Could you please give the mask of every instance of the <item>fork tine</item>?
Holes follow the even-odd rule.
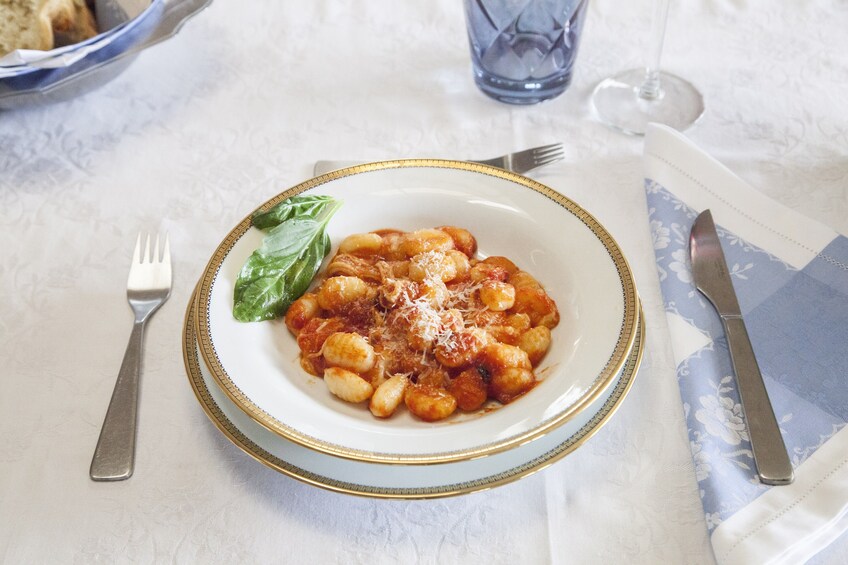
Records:
[[[553,143],[546,145],[540,146],[523,150],[492,159],[470,161],[477,163],[494,166],[521,174],[522,174],[541,166],[564,158],[563,143]]]
[[[535,155],[537,158],[548,157],[553,157],[559,155],[563,155],[564,153],[561,147],[560,149],[553,149],[546,151],[542,153],[538,153]]]
[[[169,235],[166,233],[165,237],[164,248],[162,259],[162,262],[170,267],[171,261],[169,245]]]
[[[151,259],[152,263],[156,263],[160,261],[159,256],[160,258],[160,241],[158,233],[157,232],[155,243],[153,255]]]
[[[539,163],[544,162],[549,162],[552,160],[558,160],[564,157],[564,152],[553,152],[547,154],[535,156],[534,158],[535,162]]]
[[[551,152],[562,151],[563,147],[562,144],[556,143],[558,144],[554,144],[547,146],[541,147],[536,150],[536,153],[542,153]]]
[[[141,236],[141,232],[138,233],[133,255],[132,264],[134,265],[140,263],[140,254]]]
[[[545,158],[537,159],[534,164],[537,167],[561,160],[564,157],[561,155],[552,155]]]
[[[147,263],[150,262],[150,235],[148,234],[146,238],[145,248],[144,252],[143,263]]]
[[[551,150],[562,150],[562,143],[554,143],[552,144],[544,145],[530,149],[528,152],[537,153],[543,152]]]
[[[563,148],[561,146],[534,152],[534,157],[542,157],[561,154],[563,153]]]
[[[560,160],[564,159],[564,155],[560,153],[561,154],[552,154],[534,158],[534,165],[538,166]]]
[[[164,249],[161,263],[159,264],[160,278],[162,286],[170,287],[172,282],[171,263],[168,233],[165,237]]]

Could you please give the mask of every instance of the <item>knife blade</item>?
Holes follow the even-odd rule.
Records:
[[[754,460],[760,481],[767,485],[789,485],[794,479],[793,470],[745,325],[710,210],[704,210],[694,221],[690,234],[690,256],[693,279],[698,289],[718,311],[725,332],[744,414],[749,433]]]

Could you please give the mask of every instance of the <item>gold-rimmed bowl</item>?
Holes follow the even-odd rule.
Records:
[[[303,182],[258,207],[263,210],[293,195],[305,192],[335,196],[345,203],[330,223],[328,234],[336,244],[347,235],[385,228],[410,230],[441,225],[459,225],[476,235],[481,255],[506,255],[541,281],[560,308],[561,322],[553,332],[553,343],[537,373],[543,377],[539,385],[513,403],[485,413],[458,414],[438,423],[425,423],[404,412],[386,421],[374,418],[363,406],[344,403],[330,394],[319,378],[306,374],[299,365],[297,344],[280,321],[244,324],[232,318],[232,297],[235,280],[244,261],[261,242],[262,233],[251,226],[249,216],[232,229],[214,252],[200,280],[196,297],[196,335],[202,364],[229,401],[262,428],[290,442],[322,454],[371,464],[431,465],[473,460],[511,450],[576,421],[615,383],[635,346],[640,304],[631,272],[618,244],[591,215],[569,199],[533,180],[489,166],[442,160],[407,160],[372,163],[343,169]]]
[[[632,387],[644,352],[644,322],[640,308],[636,339],[625,363],[608,388],[574,419],[537,440],[487,457],[442,464],[394,465],[339,458],[316,451],[290,441],[270,431],[245,414],[219,387],[202,360],[196,337],[196,302],[192,299],[186,312],[183,335],[183,355],[189,382],[202,408],[214,425],[236,446],[255,460],[285,475],[311,485],[335,492],[377,498],[406,499],[428,499],[460,495],[489,489],[522,479],[549,466],[576,450],[592,437],[612,418]]]

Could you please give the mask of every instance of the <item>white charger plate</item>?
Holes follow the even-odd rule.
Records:
[[[202,408],[215,426],[240,449],[261,463],[295,479],[332,491],[371,497],[415,499],[446,497],[484,490],[515,481],[547,467],[581,446],[609,420],[623,401],[632,386],[641,361],[644,343],[644,331],[641,309],[638,316],[636,339],[625,363],[610,387],[577,416],[550,433],[517,447],[486,457],[442,464],[398,465],[359,461],[331,456],[290,441],[261,426],[237,407],[221,389],[202,360],[195,332],[196,302],[192,300],[187,309],[183,333],[183,355],[189,381]]]
[[[260,206],[262,210],[301,192],[330,195],[346,201],[330,222],[328,232],[335,245],[348,234],[387,228],[410,230],[441,225],[458,225],[475,234],[481,255],[505,255],[539,280],[559,306],[562,321],[553,331],[553,344],[537,372],[543,381],[531,391],[510,404],[484,414],[457,414],[438,423],[421,422],[404,411],[387,420],[376,420],[364,406],[345,403],[331,395],[320,378],[307,375],[299,365],[297,344],[282,322],[238,323],[232,316],[234,282],[245,260],[260,244],[263,233],[251,226],[249,215],[230,232],[216,250],[200,279],[197,295],[196,331],[201,357],[215,382],[235,406],[264,428],[288,440],[319,452],[363,462],[411,464],[441,463],[473,459],[511,449],[550,432],[588,408],[613,384],[628,359],[637,335],[638,298],[631,271],[616,242],[594,218],[575,203],[540,183],[501,169],[464,162],[437,160],[405,160],[364,164],[332,172],[297,185]]]

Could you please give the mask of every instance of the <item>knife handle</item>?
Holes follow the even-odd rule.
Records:
[[[723,321],[742,405],[746,419],[755,462],[760,480],[763,484],[776,485],[785,485],[791,483],[794,478],[793,469],[751,345],[743,319],[739,317],[722,317]]]

